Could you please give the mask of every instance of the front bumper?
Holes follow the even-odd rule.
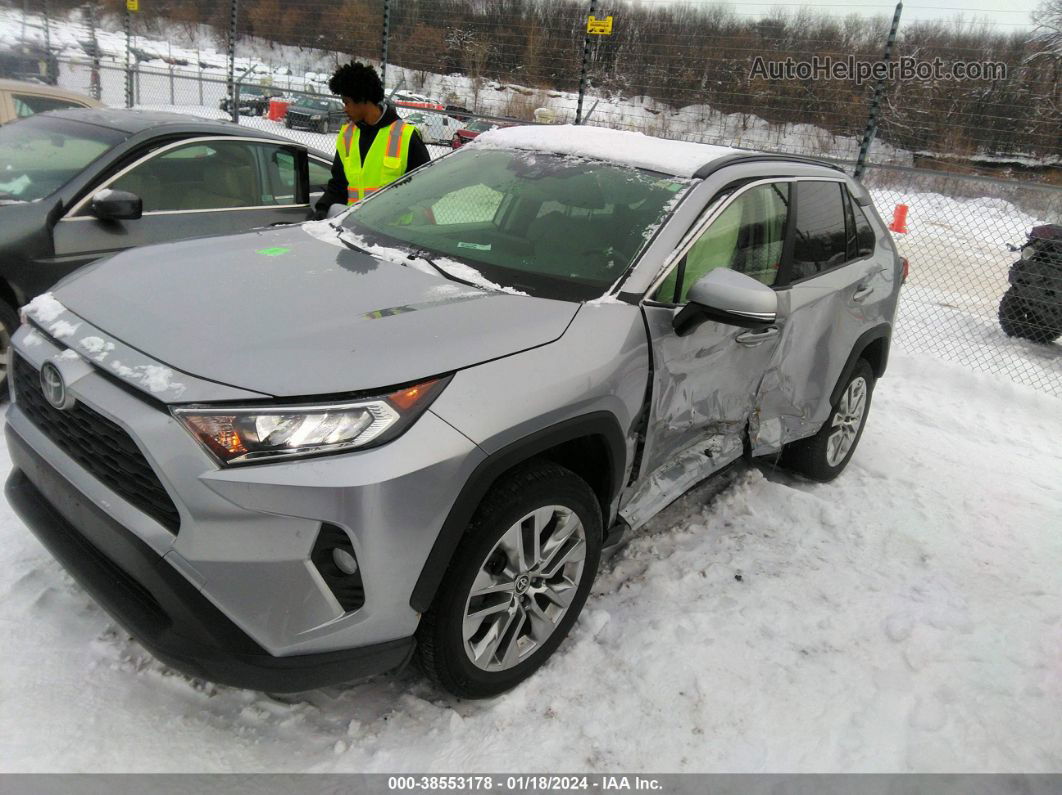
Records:
[[[135,548],[152,554],[153,583],[178,581],[216,616],[235,627],[254,644],[246,654],[295,659],[331,654],[346,662],[360,657],[357,649],[388,649],[390,644],[406,642],[416,631],[421,616],[410,604],[411,594],[459,488],[484,455],[476,445],[428,410],[400,437],[381,447],[332,456],[220,469],[197,442],[133,376],[121,378],[105,369],[120,358],[122,374],[160,365],[68,311],[61,318],[77,329],[60,343],[25,326],[12,338],[13,351],[32,368],[28,376],[17,364],[11,370],[13,397],[5,423],[24,448],[44,462],[44,468],[28,464],[32,457],[22,452],[16,465],[52,507],[77,506],[62,518],[85,536],[85,517],[102,515],[113,532],[127,535]],[[57,364],[76,403],[110,423],[106,427],[81,425],[76,410],[68,411],[90,454],[113,465],[101,471],[55,429],[55,417],[41,417],[25,392],[46,360]],[[171,498],[180,521],[167,527],[146,511],[127,487],[151,472],[157,475],[157,488]],[[360,598],[322,568],[321,553],[344,536],[358,564]],[[181,399],[196,403],[244,400],[230,388],[180,374]],[[132,458],[120,451],[135,446],[143,458],[136,478],[114,483],[111,476],[128,471]],[[109,346],[109,358],[70,357],[69,351],[99,346],[101,339]],[[144,589],[153,587],[120,555],[114,563]],[[101,433],[126,436],[125,448],[97,444]],[[152,633],[119,616],[153,649]],[[90,533],[87,538],[106,557],[112,557],[111,547]],[[173,661],[177,643],[161,647],[160,656]],[[193,640],[196,648],[217,645]],[[163,394],[167,405],[177,396]]]
[[[400,667],[409,661],[415,645],[412,637],[347,650],[281,657],[268,654],[153,550],[99,508],[81,497],[77,489],[26,444],[9,426],[5,432],[14,468],[5,485],[5,495],[15,511],[62,565],[92,597],[158,659],[187,674],[223,684],[271,692],[297,692],[356,679]]]

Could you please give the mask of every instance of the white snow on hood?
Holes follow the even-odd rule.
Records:
[[[117,360],[113,360],[109,365],[115,374],[129,381],[139,385],[151,393],[158,394],[170,391],[174,392],[174,397],[179,397],[186,389],[185,385],[174,380],[174,371],[167,367],[156,365],[140,365],[132,367],[123,364]]]
[[[60,317],[66,310],[64,306],[55,298],[52,293],[48,292],[38,296],[25,305],[24,310],[36,320],[42,323],[50,323]]]
[[[660,139],[635,132],[577,125],[549,125],[545,126],[518,126],[485,132],[478,136],[470,145],[481,148],[500,149],[521,149],[584,157],[681,176],[690,177],[704,164],[729,155],[748,152],[732,148],[682,141]]]

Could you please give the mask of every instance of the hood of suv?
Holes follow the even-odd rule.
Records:
[[[482,290],[326,242],[295,226],[222,237],[205,238],[135,249],[88,267],[63,282],[52,292],[66,308],[124,343],[179,371],[232,386],[276,396],[311,396],[377,389],[411,382],[546,344],[561,336],[580,305]]]

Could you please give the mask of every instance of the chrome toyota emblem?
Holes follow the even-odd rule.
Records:
[[[522,594],[527,590],[530,585],[530,577],[526,574],[522,574],[515,580],[515,590],[517,594]]]
[[[59,369],[52,362],[46,362],[42,367],[40,373],[40,383],[45,399],[55,408],[59,410],[69,409],[74,404],[74,399],[67,391],[65,382]]]

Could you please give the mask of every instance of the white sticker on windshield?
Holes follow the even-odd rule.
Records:
[[[472,249],[480,251],[491,251],[492,247],[492,244],[484,244],[465,242],[458,242],[457,246],[460,248]]]

